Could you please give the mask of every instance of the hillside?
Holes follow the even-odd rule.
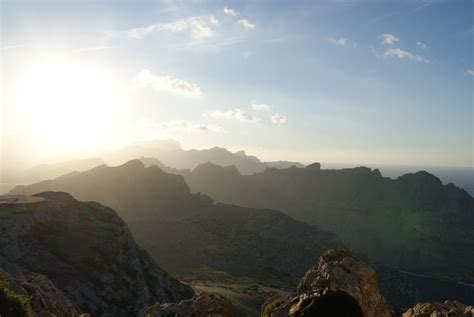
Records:
[[[458,188],[453,184],[443,185],[438,178],[423,171],[404,175],[394,180],[382,177],[379,171],[364,167],[336,170],[323,170],[317,162],[305,168],[267,169],[263,172],[252,175],[241,175],[235,167],[222,167],[206,162],[192,171],[181,171],[192,191],[207,194],[217,201],[255,208],[268,208],[280,210],[294,218],[312,224],[317,224],[321,229],[335,232],[344,243],[372,261],[409,271],[464,281],[473,282],[474,267],[468,263],[474,263],[474,232],[471,227],[474,222],[474,199],[463,190]]]
[[[77,305],[81,311],[89,313],[93,316],[131,316],[142,315],[147,306],[159,302],[171,302],[192,297],[194,292],[190,287],[176,280],[158,266],[154,260],[144,250],[137,246],[124,221],[117,216],[116,212],[95,202],[79,202],[66,193],[47,192],[37,195],[44,200],[26,204],[0,203],[0,269],[23,280],[30,279],[29,285],[37,285],[40,290],[50,290],[44,295],[54,295],[52,302],[64,302],[63,306],[70,310]],[[55,288],[56,286],[74,305],[68,304]],[[32,295],[37,296],[37,291]]]
[[[329,248],[342,245],[332,233],[323,232],[315,227],[293,219],[282,213],[274,210],[245,208],[224,204],[216,204],[207,196],[191,193],[182,176],[167,174],[156,166],[146,168],[140,160],[133,160],[121,166],[115,167],[101,166],[86,172],[68,174],[55,180],[45,181],[25,187],[17,187],[14,192],[38,193],[46,190],[65,191],[70,193],[79,200],[96,201],[114,208],[127,223],[137,242],[142,246],[166,269],[172,273],[183,274],[193,271],[222,271],[235,276],[243,276],[254,278],[260,283],[284,286],[294,286],[298,279],[319,255]]]

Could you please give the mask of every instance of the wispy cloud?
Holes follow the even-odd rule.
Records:
[[[329,38],[329,41],[334,44],[340,46],[349,46],[356,47],[356,43],[355,42],[344,37],[338,37],[334,38]]]
[[[271,105],[260,103],[258,103],[254,100],[251,101],[251,106],[254,110],[259,111],[267,111],[271,109]]]
[[[344,46],[348,43],[348,42],[347,38],[339,37],[341,38],[330,38],[329,41],[337,45]]]
[[[187,82],[181,79],[171,77],[167,75],[157,75],[153,74],[150,70],[144,69],[133,79],[133,86],[135,89],[139,88],[143,88],[150,87],[157,91],[166,91],[178,94],[190,96],[197,96],[202,95],[201,88],[194,83]]]
[[[279,125],[285,124],[287,121],[287,120],[286,116],[276,113],[275,114],[271,116],[271,119],[272,123]]]
[[[185,131],[195,131],[208,132],[206,131],[214,132],[218,132],[222,130],[223,129],[218,126],[192,122],[191,121],[183,120],[173,120],[171,121],[161,123],[161,124],[164,128],[169,129]]]
[[[207,124],[199,123],[194,122],[185,120],[174,120],[163,122],[158,122],[152,119],[142,119],[137,122],[133,128],[133,132],[143,135],[162,135],[167,132],[223,132],[223,129],[219,126],[211,124]]]
[[[24,47],[24,45],[9,45],[2,47],[1,50],[4,51],[10,50],[18,48]]]
[[[382,39],[382,43],[388,45],[393,45],[399,42],[399,38],[391,34],[383,34],[381,35]]]
[[[258,122],[258,118],[237,108],[237,109],[225,111],[215,111],[209,114],[212,117],[221,119],[232,120],[236,120],[242,122],[253,123]]]
[[[469,69],[465,70],[464,74],[470,76],[474,76],[474,69]]]
[[[98,46],[94,47],[84,47],[76,49],[74,50],[77,52],[88,52],[99,51],[104,50],[110,48],[109,46]]]
[[[220,23],[214,16],[210,15],[211,16],[198,16],[180,19],[172,22],[164,23],[159,23],[137,28],[135,28],[124,31],[118,33],[134,39],[142,39],[152,34],[159,32],[166,32],[181,33],[188,32],[194,40],[200,40],[213,37],[216,33],[215,27]]]
[[[407,59],[413,61],[427,63],[429,63],[429,60],[419,55],[414,54],[408,51],[403,50],[399,48],[389,48],[391,49],[387,49],[384,53],[384,56],[389,57],[395,57],[401,59]]]
[[[250,22],[250,21],[246,19],[242,19],[237,22],[237,23],[243,26],[246,30],[250,30],[255,29],[255,25]]]
[[[421,48],[424,49],[428,48],[427,47],[427,45],[425,43],[421,42],[416,42],[416,45]]]
[[[235,17],[239,15],[239,12],[237,12],[234,10],[230,8],[229,9],[226,5],[223,10],[225,14],[231,16]]]

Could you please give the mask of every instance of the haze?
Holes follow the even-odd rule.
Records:
[[[2,153],[4,166],[10,161],[27,166],[45,162],[96,156],[137,141],[174,138],[185,148],[208,148],[218,145],[234,151],[244,149],[264,160],[288,160],[310,162],[460,166],[473,166],[472,100],[473,76],[472,44],[473,30],[472,3],[468,1],[410,1],[365,1],[281,2],[277,3],[212,1],[159,1],[152,3],[2,2]]]

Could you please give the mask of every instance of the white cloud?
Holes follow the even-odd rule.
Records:
[[[271,106],[267,104],[259,103],[261,104],[256,103],[256,101],[254,100],[251,101],[251,106],[254,110],[259,111],[267,111],[271,109]]]
[[[254,123],[258,121],[258,118],[255,117],[239,109],[234,109],[236,110],[220,111],[215,111],[209,114],[212,117],[221,119],[232,120],[236,120],[241,122]]]
[[[334,44],[340,46],[350,46],[355,47],[357,46],[356,42],[343,37],[338,37],[340,38],[329,38],[329,41]]]
[[[23,47],[25,45],[8,45],[3,47],[0,49],[3,51],[14,49]]]
[[[209,16],[199,16],[180,19],[169,23],[158,23],[143,27],[131,29],[123,32],[128,38],[142,39],[149,35],[157,32],[166,31],[177,33],[189,32],[192,38],[196,40],[200,40],[213,37],[216,33],[214,27],[220,23],[213,15]]]
[[[225,14],[231,16],[235,17],[239,15],[239,13],[232,9],[227,7],[226,5],[223,10]]]
[[[96,47],[85,47],[79,48],[74,51],[79,52],[88,52],[99,51],[104,50],[109,48],[111,47],[105,46],[98,46]]]
[[[276,113],[272,116],[271,115],[271,120],[274,124],[281,125],[286,123],[287,121],[287,120],[286,116]]]
[[[391,34],[383,34],[382,37],[382,43],[388,45],[392,45],[398,42],[399,42],[399,38]]]
[[[421,48],[424,49],[428,48],[427,47],[427,45],[425,43],[421,42],[416,42],[416,45]]]
[[[157,91],[168,91],[173,93],[185,95],[190,96],[197,96],[202,94],[200,87],[193,83],[190,83],[178,78],[173,78],[167,75],[161,76],[153,74],[150,70],[144,69],[133,79],[133,88],[143,88],[150,87]]]
[[[474,76],[474,69],[467,69],[464,73],[466,74],[464,75],[473,76]]]
[[[164,128],[169,129],[185,131],[199,131],[206,132],[208,131],[213,132],[217,132],[221,131],[221,127],[214,125],[210,125],[199,123],[192,122],[185,120],[171,120],[173,121],[164,122],[160,124],[164,127]]]
[[[200,123],[184,120],[173,120],[165,122],[157,122],[152,119],[142,119],[137,122],[134,127],[133,132],[137,133],[144,136],[163,135],[169,132],[220,132],[224,130],[219,126]]]
[[[330,38],[329,40],[333,43],[337,45],[344,46],[348,43],[348,42],[347,38],[342,38],[343,37],[339,38]]]
[[[237,23],[243,26],[246,30],[250,30],[255,28],[255,25],[250,22],[250,21],[246,19],[242,19],[237,22]]]
[[[406,59],[418,62],[429,63],[429,60],[419,55],[417,55],[407,51],[405,51],[399,48],[389,48],[391,49],[387,49],[384,53],[384,56],[389,57],[396,57],[400,59]]]

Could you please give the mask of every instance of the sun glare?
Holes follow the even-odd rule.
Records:
[[[47,140],[49,146],[61,151],[84,150],[97,145],[105,131],[107,119],[114,104],[114,96],[111,81],[104,71],[95,67],[79,63],[58,61],[43,61],[33,64],[27,68],[20,85],[21,93],[21,105],[24,116],[29,119],[31,129],[35,136],[43,140]]]

